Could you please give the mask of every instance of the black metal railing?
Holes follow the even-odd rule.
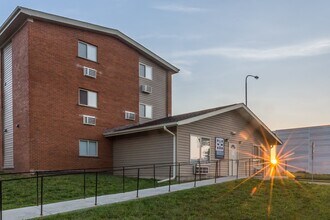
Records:
[[[10,173],[0,173],[0,220],[2,219],[3,205],[3,198],[4,187],[3,183],[17,181],[25,181],[35,179],[36,195],[36,205],[40,207],[40,215],[43,216],[43,208],[45,201],[45,188],[46,180],[61,176],[72,175],[83,175],[82,192],[82,198],[87,198],[87,187],[91,187],[87,183],[87,176],[89,177],[95,175],[94,193],[95,205],[98,203],[99,190],[99,177],[103,174],[118,177],[121,181],[122,186],[119,186],[122,192],[126,192],[126,178],[131,178],[136,180],[136,197],[139,197],[139,191],[143,188],[141,185],[141,180],[146,179],[151,179],[152,183],[149,187],[165,186],[167,185],[158,182],[159,178],[164,180],[161,182],[167,183],[169,193],[174,182],[175,183],[180,184],[184,182],[194,182],[192,186],[196,187],[198,181],[209,179],[214,179],[214,183],[216,183],[219,177],[228,176],[233,176],[237,179],[240,177],[246,177],[258,174],[264,165],[263,161],[252,158],[245,158],[237,160],[230,160],[226,159],[210,161],[199,161],[195,163],[186,162],[170,163],[159,163],[149,164],[131,165],[127,166],[96,169],[97,168],[62,170],[41,171]],[[202,172],[204,168],[206,172]],[[260,172],[261,176],[264,172]]]

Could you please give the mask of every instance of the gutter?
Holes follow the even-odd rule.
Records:
[[[173,169],[173,175],[169,180],[169,178],[162,180],[158,181],[158,183],[164,182],[175,179],[176,177],[176,165],[175,167],[176,163],[176,135],[172,132],[165,126],[163,126],[164,131],[165,131],[171,135],[173,136],[173,166],[174,164],[172,171]]]
[[[158,125],[150,126],[138,128],[125,130],[122,131],[108,132],[103,133],[104,137],[111,137],[116,136],[129,134],[134,133],[147,131],[151,130],[160,129],[167,126],[176,126],[177,124],[177,122],[171,122],[173,123],[169,123]],[[172,135],[172,132],[171,133]]]

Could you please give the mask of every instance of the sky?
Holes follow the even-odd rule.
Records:
[[[235,103],[243,103],[245,99],[244,87],[246,74],[259,75],[259,80],[248,78],[248,107],[272,130],[330,124],[330,1],[290,0],[270,0],[266,1],[242,0],[159,1],[155,0],[69,0],[0,0],[0,23],[3,23],[17,5],[117,29],[129,36],[180,69],[180,73],[173,76],[173,113],[177,114]]]

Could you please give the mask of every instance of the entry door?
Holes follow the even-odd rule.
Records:
[[[237,144],[231,143],[229,143],[229,176],[236,176],[237,174],[237,169],[238,163],[237,161],[238,157],[238,153]]]

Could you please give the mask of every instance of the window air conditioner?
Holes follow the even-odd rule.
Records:
[[[96,125],[96,117],[92,116],[90,116],[84,115],[83,118],[83,124],[88,125]]]
[[[92,78],[96,78],[97,72],[96,70],[91,68],[85,67],[83,69],[84,76],[90,77]]]

